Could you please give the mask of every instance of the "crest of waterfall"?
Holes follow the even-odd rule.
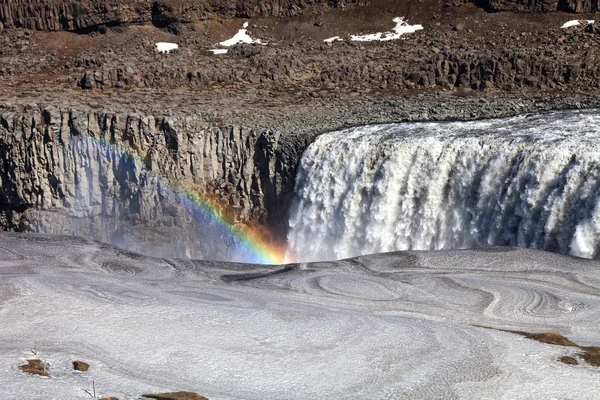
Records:
[[[288,233],[289,257],[299,261],[337,259],[363,254],[401,250],[453,249],[500,245],[534,248],[589,258],[600,258],[600,111],[560,112],[495,120],[469,122],[396,124],[358,127],[322,135],[306,150],[297,174]]]

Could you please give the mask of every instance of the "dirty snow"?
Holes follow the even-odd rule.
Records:
[[[174,50],[178,49],[178,45],[174,43],[164,42],[157,42],[156,45],[156,50],[162,53],[167,53]]]
[[[212,399],[426,399],[437,398],[490,399],[596,399],[600,388],[600,369],[583,364],[569,367],[556,361],[559,356],[576,353],[578,349],[542,344],[510,333],[481,328],[474,325],[539,332],[554,330],[583,345],[600,345],[600,263],[531,250],[502,248],[478,250],[394,253],[361,257],[354,260],[275,267],[149,258],[78,238],[0,233],[0,387],[5,398],[34,400],[51,399],[88,399],[94,381],[99,396],[113,396],[123,399],[137,399],[140,394],[179,390],[195,391]],[[17,367],[33,357],[49,362],[50,378],[26,375]],[[88,373],[74,372],[70,366],[73,360],[82,360],[92,365]]]

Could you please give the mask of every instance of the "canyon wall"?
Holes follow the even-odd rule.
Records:
[[[333,0],[329,1],[317,0],[190,0],[132,0],[128,1],[114,0],[0,0],[0,22],[7,28],[13,27],[49,31],[82,31],[95,30],[102,26],[114,26],[132,24],[152,23],[157,26],[163,27],[173,23],[187,23],[219,17],[235,17],[248,18],[262,16],[293,16],[302,14],[304,9],[309,6],[340,7],[357,2],[354,0]]]
[[[61,110],[47,108],[31,110],[25,113],[0,112],[0,224],[6,229],[61,234],[76,234],[94,238],[150,254],[201,258],[236,259],[225,242],[236,239],[227,237],[206,218],[200,207],[187,197],[191,194],[210,201],[239,224],[258,224],[271,227],[274,242],[283,240],[288,217],[286,206],[293,190],[295,169],[308,139],[280,141],[280,133],[257,127],[223,126],[205,121],[202,116],[156,117],[151,115],[113,114],[96,111]]]

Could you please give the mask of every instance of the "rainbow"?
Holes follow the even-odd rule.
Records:
[[[188,205],[201,214],[204,220],[208,221],[223,234],[233,239],[243,255],[243,262],[262,264],[282,264],[291,261],[286,258],[285,248],[275,243],[269,237],[263,228],[244,225],[242,229],[225,211],[218,203],[207,194],[202,193],[192,186],[181,182],[177,182],[154,170],[154,175],[158,178],[162,187],[173,192]],[[92,145],[100,146],[103,151],[111,151],[120,155],[132,158],[142,164],[146,165],[146,159],[139,154],[136,150],[128,148],[118,143],[109,143],[104,138],[84,137],[80,136],[80,138],[89,140]]]

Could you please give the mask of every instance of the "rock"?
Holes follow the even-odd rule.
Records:
[[[45,363],[38,359],[30,359],[32,360],[27,360],[28,364],[23,365],[19,366],[22,371],[30,374],[34,374],[44,376],[49,376],[46,365]]]
[[[94,79],[95,73],[91,71],[87,71],[84,75],[80,82],[80,85],[82,89],[93,89],[95,86],[95,81]]]
[[[149,398],[157,400],[209,400],[205,397],[193,392],[186,392],[182,391],[180,392],[176,392],[156,394],[144,394],[143,397]]]
[[[73,361],[73,369],[77,371],[80,371],[85,372],[89,370],[90,365],[82,361]]]

